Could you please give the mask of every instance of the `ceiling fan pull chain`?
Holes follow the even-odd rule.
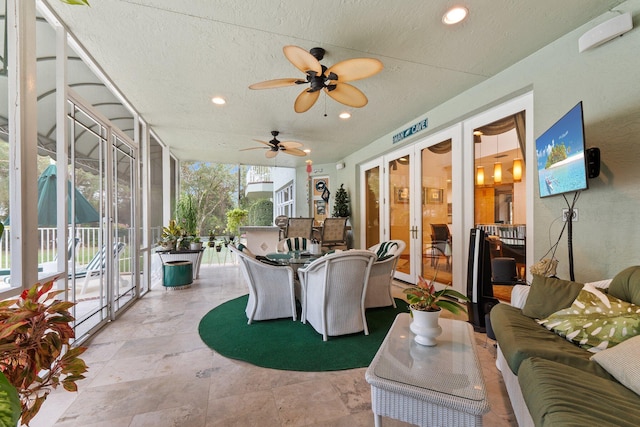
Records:
[[[327,117],[327,96],[325,92],[324,97],[324,117]]]

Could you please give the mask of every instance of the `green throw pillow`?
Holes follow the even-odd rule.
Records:
[[[533,281],[522,312],[525,316],[536,319],[543,319],[561,309],[569,307],[577,297],[584,284],[538,275],[534,275]]]
[[[625,301],[631,302],[637,305],[640,305],[640,266],[633,266],[625,269],[618,273],[613,279],[608,289],[608,293]]]
[[[574,302],[569,308],[563,309],[538,322],[550,330],[572,342],[594,353],[611,347],[627,339],[640,334],[640,306],[624,301],[605,293],[590,285],[585,285]]]

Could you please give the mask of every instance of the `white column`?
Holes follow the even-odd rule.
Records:
[[[9,108],[8,112],[9,128],[10,165],[11,249],[11,285],[28,287],[37,282],[38,246],[37,202],[37,112],[36,71],[36,17],[35,0],[7,0],[8,59],[9,67],[8,83],[9,93]]]

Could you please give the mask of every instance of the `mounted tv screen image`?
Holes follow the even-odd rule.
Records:
[[[581,101],[537,139],[536,144],[540,198],[570,192],[588,189],[585,155],[585,145],[582,106]]]

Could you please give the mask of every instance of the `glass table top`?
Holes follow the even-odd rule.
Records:
[[[289,252],[275,253],[269,253],[264,256],[270,260],[275,261],[280,263],[284,265],[299,264],[305,264],[317,259],[322,255],[312,255],[308,252],[294,251]]]
[[[472,400],[484,400],[486,396],[485,385],[473,341],[474,337],[471,325],[466,322],[442,318],[439,321],[443,331],[436,339],[438,345],[431,347],[420,345],[414,341],[414,334],[408,329],[412,319],[409,313],[398,315],[387,335],[372,364],[373,372],[379,378]]]

